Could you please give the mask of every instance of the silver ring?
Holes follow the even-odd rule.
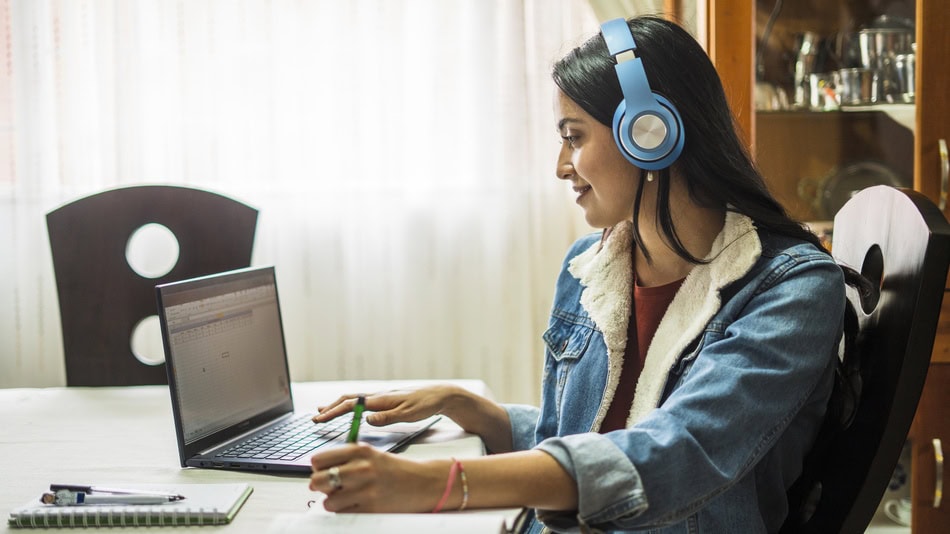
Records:
[[[342,489],[343,486],[339,468],[336,466],[327,469],[328,476],[328,480],[333,491]]]

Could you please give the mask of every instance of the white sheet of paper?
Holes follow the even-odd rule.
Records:
[[[416,534],[436,533],[443,534],[447,532],[458,534],[499,534],[505,532],[505,521],[511,519],[517,514],[517,510],[468,511],[461,513],[417,514],[335,514],[320,510],[314,510],[301,514],[282,514],[275,517],[271,523],[267,534],[376,534],[380,532],[410,532]]]
[[[469,436],[445,442],[416,443],[411,444],[398,455],[402,457],[423,460],[438,458],[455,458],[460,459],[481,457],[486,454],[483,442],[479,436]]]

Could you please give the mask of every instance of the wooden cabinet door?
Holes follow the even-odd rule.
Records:
[[[925,533],[950,532],[950,504],[945,497],[939,507],[934,507],[937,488],[937,471],[939,463],[935,455],[934,439],[940,440],[940,448],[950,447],[950,386],[950,364],[937,363],[931,365],[910,436],[913,449],[911,482],[912,508],[912,527],[914,532]]]
[[[755,81],[754,65],[755,45],[755,0],[707,0],[707,51],[721,78],[731,109],[736,118],[736,122],[750,147],[755,139],[755,113],[753,96]]]
[[[914,159],[915,177],[914,186],[943,208],[944,214],[948,214],[946,203],[948,185],[945,176],[947,163],[941,161],[941,140],[950,144],[950,50],[950,17],[945,0],[918,0],[916,6],[917,49],[916,56],[916,122]],[[950,502],[944,498],[938,509],[934,507],[937,462],[935,456],[934,439],[940,440],[942,447],[950,447],[950,299],[945,292],[942,312],[934,345],[933,360],[911,433],[913,448],[912,473],[913,531],[922,533],[939,532],[950,532]],[[946,469],[942,469],[941,478],[946,479]]]
[[[942,192],[946,196],[946,189],[941,189],[941,159],[939,145],[941,139],[950,142],[950,74],[950,17],[945,0],[918,0],[916,18],[917,35],[916,70],[916,118],[917,128],[915,134],[915,189],[922,192],[935,202],[940,202]]]
[[[947,171],[946,153],[941,154],[941,140],[950,144],[950,78],[950,17],[945,0],[918,0],[916,19],[917,30],[916,113],[916,125],[914,155],[915,180],[914,187],[939,205],[942,199],[946,202],[947,186],[944,175]],[[950,363],[950,299],[945,297],[941,317],[936,336],[933,357],[934,362]],[[943,206],[944,215],[948,214],[948,208]]]

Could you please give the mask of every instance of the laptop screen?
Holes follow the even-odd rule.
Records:
[[[182,439],[186,445],[250,421],[260,414],[281,409],[292,410],[289,378],[274,271],[272,267],[235,271],[159,286],[158,291],[169,378]]]

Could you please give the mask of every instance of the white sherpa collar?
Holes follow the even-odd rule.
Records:
[[[738,213],[727,212],[724,226],[706,258],[710,263],[695,266],[684,281],[663,318],[649,347],[643,370],[638,381],[627,427],[631,426],[642,419],[659,404],[670,371],[682,355],[683,350],[698,336],[720,307],[719,291],[748,272],[761,255],[761,245],[751,219]],[[626,220],[613,228],[604,242],[595,244],[571,260],[568,271],[582,284],[581,305],[603,334],[608,351],[608,371],[604,394],[591,430],[599,429],[615,394],[618,384],[627,340],[626,336],[631,310],[633,276],[632,253],[632,224]]]
[[[632,255],[633,237],[632,222],[624,221],[613,227],[604,242],[595,243],[585,251],[573,258],[569,264],[568,271],[584,286],[580,300],[582,306],[603,334],[608,353],[608,366],[607,381],[598,412],[592,424],[591,432],[599,429],[618,386],[627,340],[627,327],[631,313],[633,285],[633,260]]]

